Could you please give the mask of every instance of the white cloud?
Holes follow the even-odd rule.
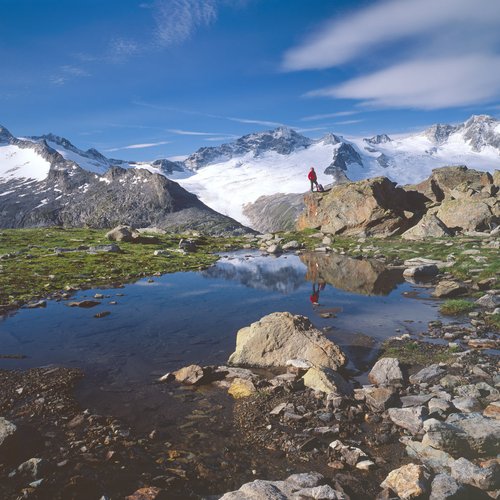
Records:
[[[239,118],[231,117],[227,117],[227,119],[233,121],[241,123],[250,124],[255,124],[274,127],[285,126],[287,126],[286,125],[280,122],[269,121],[265,120],[251,119]]]
[[[50,78],[50,82],[54,85],[58,86],[62,86],[76,78],[87,77],[91,75],[87,71],[80,67],[72,65],[64,65],[59,67],[57,73],[53,74]]]
[[[293,48],[284,55],[282,68],[289,71],[324,69],[356,62],[355,70],[365,67],[374,68],[378,64],[379,68],[342,83],[308,93],[312,95],[361,100],[365,104],[381,107],[410,107],[430,109],[485,103],[500,95],[499,55],[500,39],[500,8],[498,0],[384,0],[346,16],[331,20],[299,46]]]
[[[313,91],[309,95],[324,96],[362,100],[365,105],[384,107],[413,107],[427,109],[433,109],[481,103],[500,94],[500,56],[491,56],[485,55],[429,60],[419,60],[402,63],[369,75],[350,80],[342,84],[329,88]]]
[[[134,144],[121,147],[120,147],[113,148],[105,150],[108,152],[112,152],[121,150],[136,149],[141,149],[159,146],[160,145],[170,144],[172,142],[170,141],[158,141],[160,142],[150,143]]]
[[[125,38],[113,38],[109,43],[106,54],[104,58],[109,61],[115,63],[120,63],[125,61],[131,57],[138,54],[140,51],[140,47],[137,41]]]
[[[359,113],[359,111],[342,111],[338,112],[322,114],[319,114],[308,116],[301,118],[301,121],[318,121],[320,120],[332,118],[346,116],[350,116]]]
[[[209,25],[214,22],[217,16],[217,0],[157,0],[154,4],[154,16],[156,24],[156,34],[159,45],[164,46],[174,45],[189,39],[193,32],[200,27]]]
[[[208,132],[191,131],[179,129],[168,129],[169,132],[179,135],[198,136],[217,136],[222,134],[219,132],[216,133]]]

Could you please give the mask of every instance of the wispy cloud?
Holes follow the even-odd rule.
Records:
[[[142,149],[147,148],[154,147],[171,143],[171,141],[161,141],[152,143],[133,144],[125,146],[112,148],[104,150],[107,152],[111,152],[123,150],[134,149]]]
[[[339,19],[331,20],[301,44],[285,53],[281,67],[288,71],[323,69],[347,64],[356,61],[359,68],[361,62],[370,61],[371,68],[380,50],[386,50],[380,58],[386,66],[342,83],[308,93],[312,95],[361,100],[363,104],[380,107],[402,107],[431,109],[489,102],[500,94],[499,48],[500,44],[500,11],[497,0],[439,0],[390,0],[378,2],[371,6]]]
[[[232,117],[224,117],[227,119],[231,121],[248,124],[254,124],[273,127],[286,126],[286,125],[280,122],[269,121],[265,120],[253,119],[240,118]]]
[[[141,50],[138,42],[134,40],[126,38],[113,38],[109,43],[104,58],[110,62],[115,63],[120,63],[124,62],[133,56],[138,54]]]
[[[317,121],[326,119],[340,117],[345,116],[349,116],[360,113],[357,111],[352,110],[350,111],[343,111],[323,114],[319,114],[308,116],[301,118],[301,121]]]
[[[196,136],[219,136],[222,134],[219,132],[205,132],[193,131],[178,129],[168,129],[169,132],[179,135]]]
[[[217,16],[217,0],[156,0],[153,4],[153,9],[156,26],[155,32],[157,39],[157,43],[162,46],[169,46],[178,44],[190,38],[193,32],[200,27],[207,26],[214,22]]]
[[[86,77],[90,76],[90,73],[84,69],[78,66],[70,65],[64,65],[59,67],[55,73],[50,77],[50,82],[54,85],[58,86],[62,86],[71,81],[77,78]]]

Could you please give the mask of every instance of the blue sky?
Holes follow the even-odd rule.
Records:
[[[0,0],[0,122],[16,136],[55,133],[66,137],[80,148],[95,147],[111,157],[146,160],[189,154],[200,147],[220,144],[245,134],[286,124],[313,138],[330,131],[347,135],[367,135],[411,131],[438,122],[455,123],[480,112],[500,117],[500,2],[496,0],[81,0]]]

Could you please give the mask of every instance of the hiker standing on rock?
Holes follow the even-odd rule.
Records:
[[[314,184],[318,190],[318,185],[316,172],[312,166],[308,174],[308,179],[310,180],[311,186],[311,192],[315,191],[314,190]]]

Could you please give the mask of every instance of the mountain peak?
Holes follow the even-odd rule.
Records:
[[[386,134],[379,134],[369,138],[364,138],[363,140],[368,143],[374,145],[386,143],[390,142],[393,140]]]

